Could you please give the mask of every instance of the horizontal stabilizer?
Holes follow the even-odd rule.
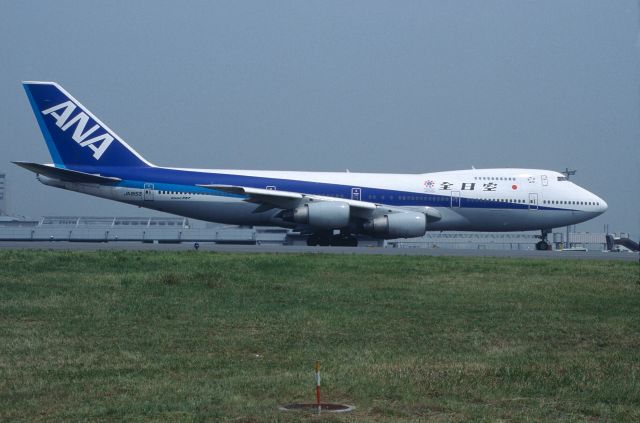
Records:
[[[121,179],[114,177],[109,177],[61,168],[57,168],[49,165],[27,162],[14,161],[13,163],[28,170],[41,175],[67,182],[92,183],[102,184],[107,183],[115,183],[121,181]]]

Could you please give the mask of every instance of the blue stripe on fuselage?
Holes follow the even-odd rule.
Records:
[[[227,193],[200,187],[195,185],[212,184],[251,187],[264,189],[268,186],[275,186],[279,190],[350,199],[352,186],[338,184],[314,182],[287,179],[182,170],[153,167],[84,167],[74,166],[74,170],[90,173],[98,173],[104,176],[113,176],[123,179],[114,186],[137,188],[143,189],[145,183],[153,183],[155,190],[190,192],[219,196],[243,198],[246,196]],[[383,189],[363,186],[357,186],[363,190],[361,200],[371,202],[396,206],[418,206],[451,207],[451,196],[449,192],[445,195]],[[462,208],[480,208],[525,210],[530,208],[527,203],[515,203],[460,197],[460,204]],[[539,210],[556,210],[571,211],[568,209],[554,208],[538,205]]]
[[[171,191],[185,193],[197,193],[197,194],[237,198],[243,198],[247,197],[246,195],[229,193],[217,190],[190,185],[184,185],[143,181],[127,180],[122,180],[112,185],[116,187],[129,188],[144,189],[146,184],[152,184],[155,191]]]

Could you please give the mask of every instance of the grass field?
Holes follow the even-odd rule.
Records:
[[[302,421],[640,421],[640,268],[631,262],[325,255],[276,255],[138,252],[75,252],[1,251],[0,256],[0,421]],[[316,359],[322,362],[324,400],[356,405],[356,411],[347,415],[315,415],[278,411],[279,404],[314,400],[313,366]]]

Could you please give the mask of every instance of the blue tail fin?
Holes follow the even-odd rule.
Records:
[[[153,165],[147,161],[57,83],[51,82],[22,82],[56,167],[68,168],[92,166],[106,166],[145,167]]]

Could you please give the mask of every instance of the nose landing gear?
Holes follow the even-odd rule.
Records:
[[[535,244],[535,246],[536,250],[543,251],[550,250],[551,246],[547,238],[548,234],[552,231],[549,229],[543,229],[541,230],[541,234],[542,235],[538,236],[541,240]]]

